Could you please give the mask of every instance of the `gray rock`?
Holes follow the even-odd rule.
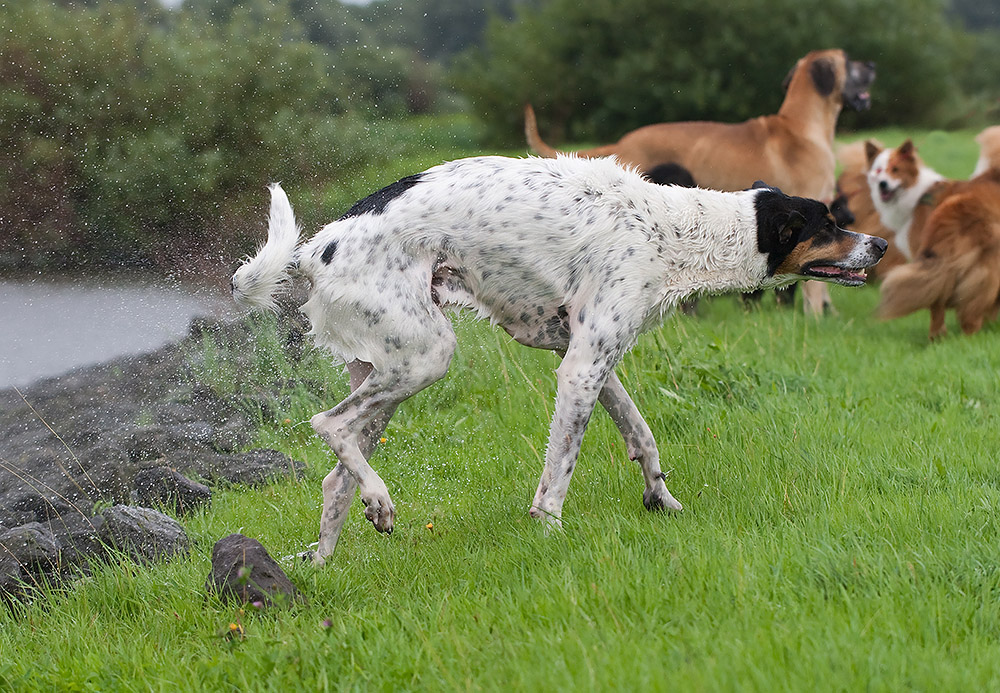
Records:
[[[117,505],[102,512],[104,524],[99,534],[101,540],[110,546],[127,554],[135,560],[156,560],[188,552],[189,540],[182,526],[175,520],[157,510],[121,505]]]
[[[16,559],[0,550],[0,596],[8,597],[20,594],[24,589],[27,583],[27,573]]]
[[[160,507],[168,509],[179,515],[185,514],[208,503],[211,498],[211,491],[207,486],[189,479],[173,469],[164,466],[141,470],[133,479],[131,499],[134,504],[146,507]]]
[[[60,563],[64,568],[69,566],[86,567],[90,559],[105,555],[107,547],[100,537],[105,524],[103,515],[89,516],[78,513],[68,513],[49,520],[46,524],[60,545]]]
[[[59,562],[60,545],[50,529],[46,526],[37,522],[33,522],[5,531],[0,537],[0,553],[14,559],[24,571],[36,568],[48,569],[56,567]]]
[[[216,594],[224,599],[234,599],[244,603],[259,603],[265,606],[288,602],[300,599],[300,594],[277,563],[257,540],[238,534],[231,534],[219,540],[212,549],[212,569],[206,582],[206,591]]]
[[[220,460],[221,464],[217,472],[219,476],[232,483],[254,486],[260,486],[278,477],[295,476],[305,470],[305,465],[301,462],[293,460],[283,453],[270,449],[259,449],[233,456],[229,456]]]

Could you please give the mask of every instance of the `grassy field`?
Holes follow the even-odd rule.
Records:
[[[0,611],[0,690],[668,690],[995,690],[1000,687],[1000,472],[999,325],[963,338],[949,315],[949,338],[928,345],[926,313],[883,325],[872,318],[878,290],[832,288],[838,315],[816,320],[772,303],[747,313],[732,296],[702,301],[698,317],[677,316],[642,338],[617,369],[657,437],[671,492],[686,506],[682,514],[649,513],[641,507],[642,479],[604,412],[594,414],[564,510],[564,531],[548,537],[526,514],[541,468],[554,392],[555,355],[518,346],[500,332],[464,316],[455,319],[460,344],[448,377],[401,407],[373,461],[397,503],[397,530],[389,537],[375,533],[356,504],[333,559],[324,570],[290,563],[287,571],[308,602],[266,612],[244,611],[204,595],[211,546],[220,537],[237,531],[259,539],[275,557],[300,551],[317,538],[321,480],[332,460],[309,427],[308,417],[344,396],[345,380],[317,352],[295,367],[277,354],[272,324],[262,320],[255,372],[240,367],[210,343],[191,355],[222,389],[242,389],[289,376],[299,383],[260,430],[258,444],[281,449],[309,465],[304,477],[258,489],[217,490],[210,509],[184,521],[195,547],[190,557],[150,567],[116,564],[41,602]],[[968,175],[976,157],[970,134],[923,133],[916,141],[933,165],[948,175]],[[887,144],[899,144],[901,133],[878,133]],[[954,160],[950,165],[934,160],[937,147]]]

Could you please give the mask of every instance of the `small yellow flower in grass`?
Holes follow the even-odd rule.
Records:
[[[384,437],[380,437],[379,442],[383,444],[387,442],[387,438],[383,436]]]
[[[292,422],[290,418],[285,418],[283,421],[284,424],[291,424]]]
[[[425,525],[425,526],[427,530],[433,530],[433,523],[430,522]]]

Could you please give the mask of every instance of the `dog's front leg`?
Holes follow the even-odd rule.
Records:
[[[665,484],[665,476],[660,468],[658,451],[653,434],[616,374],[612,371],[599,395],[599,400],[611,417],[623,438],[629,458],[639,463],[646,484],[642,500],[648,510],[666,509],[679,511],[684,508],[668,491]]]
[[[618,353],[595,352],[592,348],[571,344],[557,371],[557,391],[554,416],[551,424],[544,469],[530,511],[531,516],[551,525],[561,526],[561,510],[577,460],[585,430],[597,401],[598,395],[617,361]]]

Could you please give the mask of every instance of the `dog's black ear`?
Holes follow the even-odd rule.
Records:
[[[784,195],[784,193],[778,188],[770,185],[761,180],[756,180],[751,187],[751,190],[762,189],[768,190],[779,194]]]
[[[799,212],[795,210],[790,210],[787,216],[781,223],[778,229],[778,240],[781,245],[786,245],[794,238],[796,238],[806,225],[806,218]]]
[[[810,64],[810,73],[815,87],[818,93],[822,96],[829,96],[834,90],[836,83],[836,71],[832,61],[825,59],[819,59]]]

